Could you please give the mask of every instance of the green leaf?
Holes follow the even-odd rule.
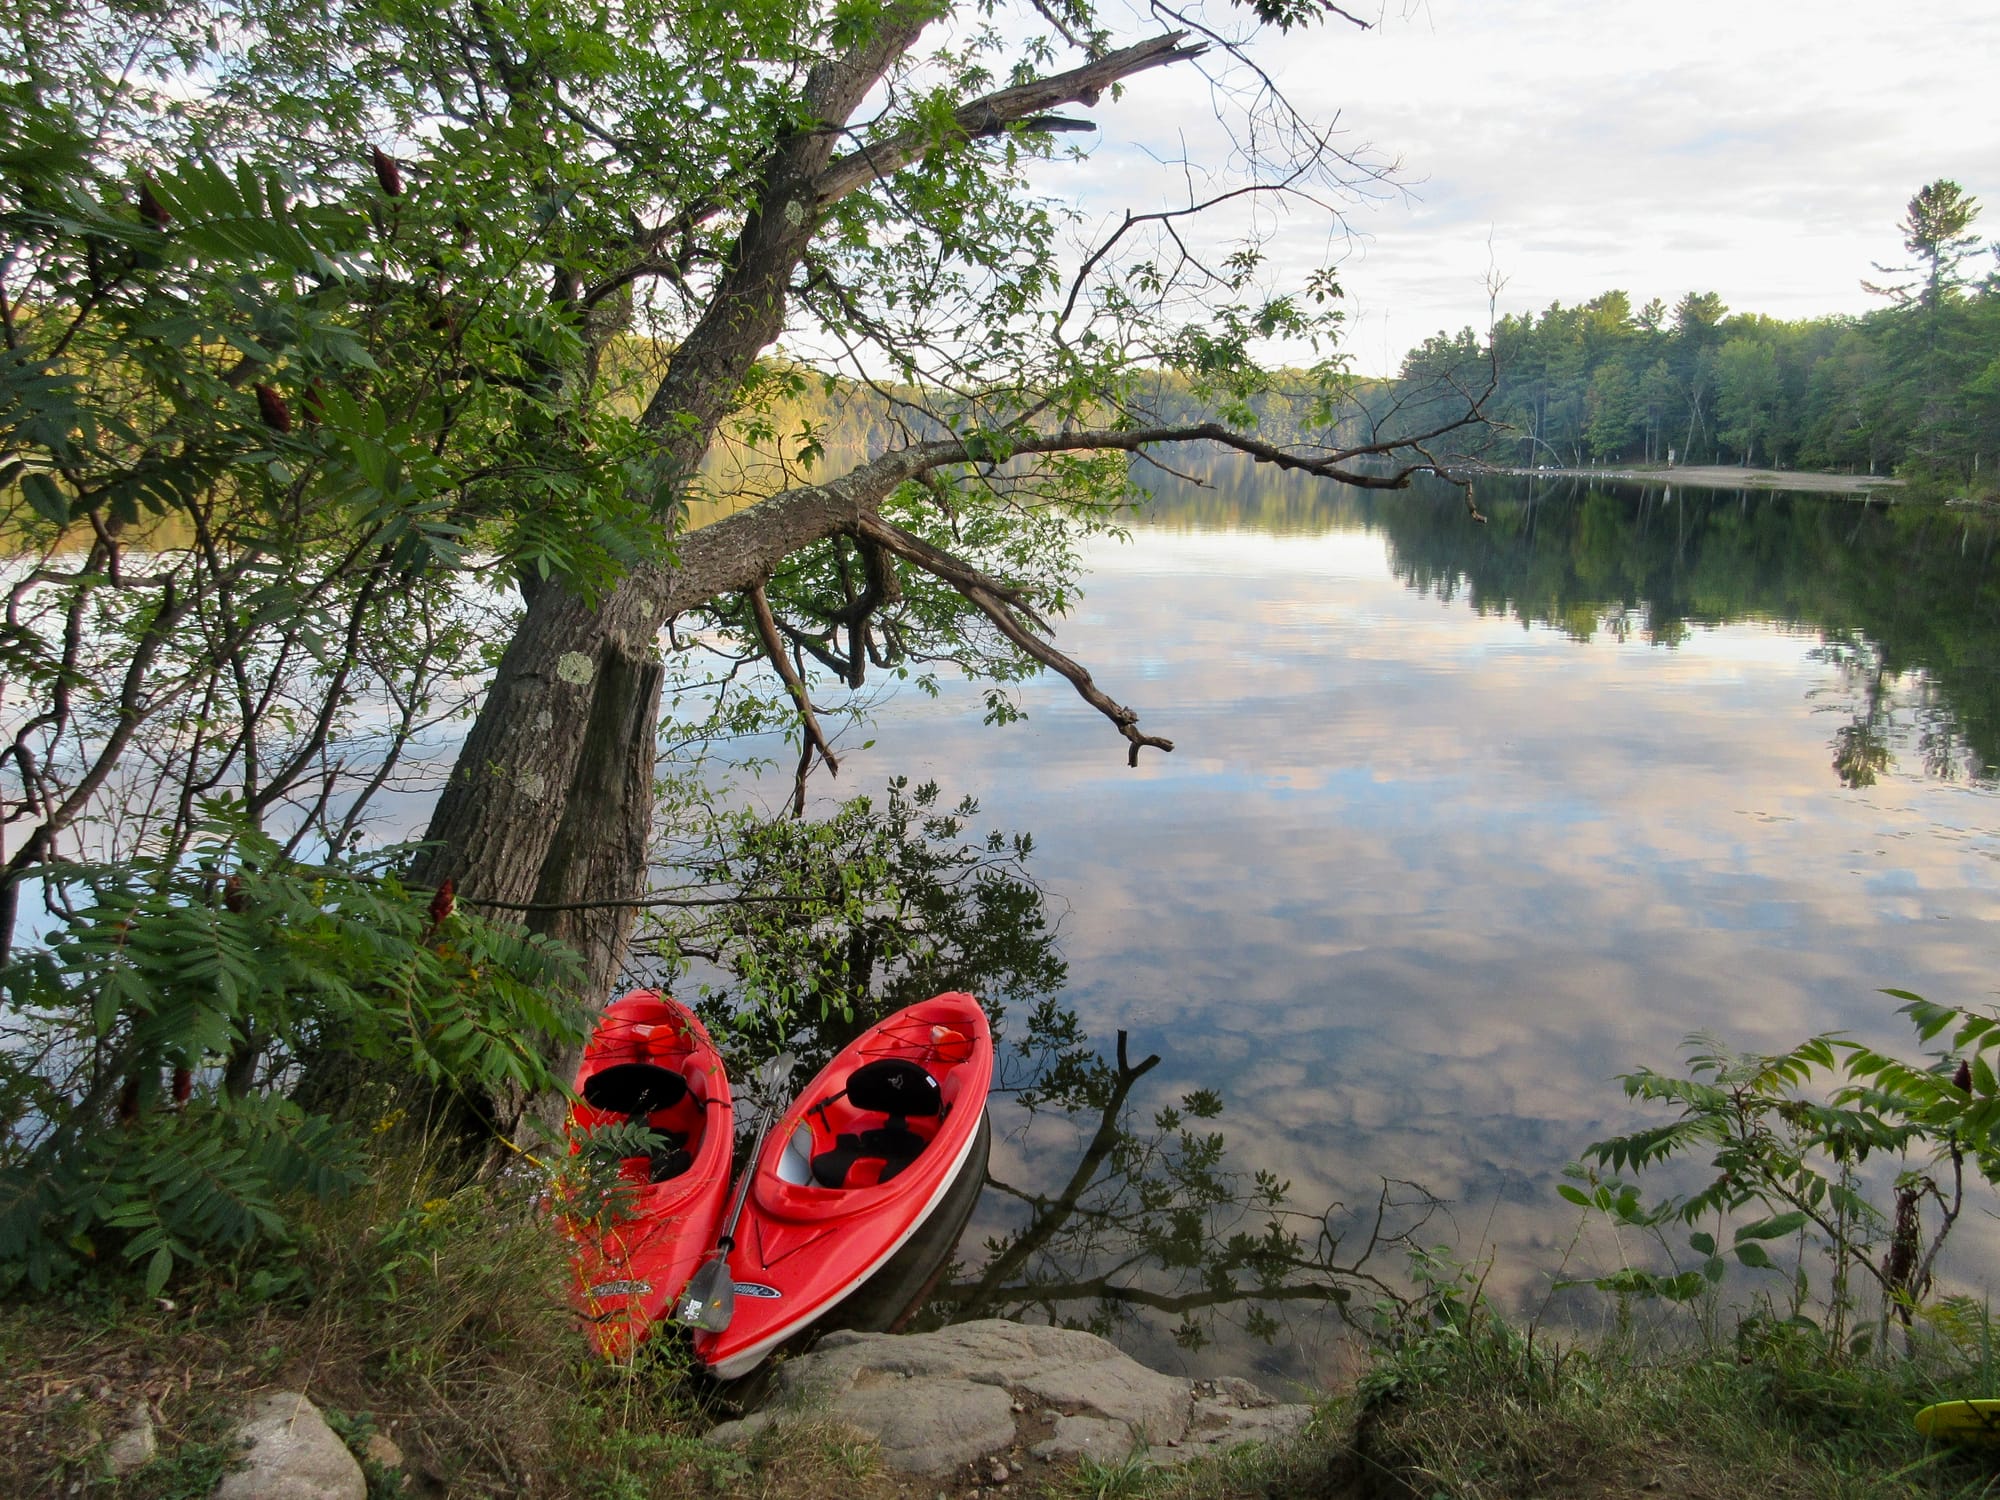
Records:
[[[38,471],[31,471],[23,476],[21,483],[22,493],[34,511],[45,519],[60,525],[67,524],[70,519],[70,501],[50,474]]]
[[[1715,1242],[1713,1236],[1704,1231],[1697,1231],[1688,1235],[1688,1244],[1699,1253],[1705,1256],[1712,1256],[1715,1252]]]
[[[1775,1265],[1760,1243],[1749,1241],[1736,1245],[1734,1252],[1741,1263],[1748,1267],[1774,1269]]]
[[[161,1295],[174,1268],[174,1257],[172,1249],[166,1245],[161,1245],[150,1258],[145,1276],[144,1286],[146,1296],[155,1298]]]
[[[1736,1228],[1733,1237],[1739,1246],[1745,1241],[1778,1239],[1791,1235],[1806,1225],[1808,1217],[1803,1211],[1791,1211]]]

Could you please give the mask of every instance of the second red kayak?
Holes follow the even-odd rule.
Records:
[[[898,1012],[857,1037],[806,1087],[764,1143],[728,1262],[735,1295],[734,1319],[726,1330],[695,1334],[695,1352],[716,1377],[730,1380],[746,1374],[783,1343],[834,1313],[936,1220],[969,1212],[985,1169],[985,1106],[993,1075],[993,1040],[986,1017],[973,996],[948,992]]]

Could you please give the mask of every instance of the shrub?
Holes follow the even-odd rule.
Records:
[[[1821,1298],[1828,1332],[1836,1343],[1865,1348],[1894,1320],[1910,1331],[1934,1288],[1939,1256],[1967,1204],[1968,1188],[2000,1183],[2000,1091],[1989,1055],[2000,1042],[2000,1018],[1941,1006],[1904,991],[1892,991],[1925,1044],[1946,1035],[1950,1050],[1916,1064],[1829,1033],[1777,1055],[1732,1054],[1704,1035],[1692,1038],[1685,1075],[1639,1070],[1622,1078],[1628,1096],[1678,1106],[1672,1122],[1592,1144],[1559,1191],[1566,1199],[1628,1225],[1656,1231],[1665,1224],[1703,1225],[1685,1236],[1695,1262],[1683,1270],[1678,1249],[1661,1238],[1676,1267],[1668,1275],[1631,1267],[1595,1282],[1601,1289],[1690,1303],[1722,1280],[1729,1263],[1785,1274],[1789,1318],[1805,1324],[1815,1295],[1807,1251],[1823,1252],[1829,1273]],[[1692,1192],[1644,1201],[1638,1186],[1598,1170],[1639,1172],[1684,1157],[1705,1157],[1709,1180]],[[1858,1319],[1857,1282],[1878,1294],[1879,1326]],[[1872,1157],[1893,1161],[1886,1201],[1879,1201],[1884,1173],[1863,1171]],[[1771,1247],[1794,1244],[1788,1268]]]
[[[360,1180],[359,1128],[288,1098],[308,1067],[350,1058],[378,1078],[410,1080],[447,1090],[553,1087],[546,1060],[557,1043],[580,1039],[583,1018],[561,998],[573,961],[544,940],[456,913],[450,898],[404,888],[388,858],[308,865],[219,811],[189,848],[109,866],[69,866],[51,881],[61,913],[46,945],[0,970],[0,1288],[25,1280],[38,1289],[108,1257],[145,1265],[147,1290],[158,1293],[179,1263],[288,1243],[291,1201],[333,1196]]]

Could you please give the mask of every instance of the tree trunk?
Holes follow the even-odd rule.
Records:
[[[611,647],[604,654],[573,779],[564,802],[564,813],[540,870],[534,901],[538,906],[629,897],[647,867],[655,756],[653,750],[663,673],[659,661]],[[536,913],[529,925],[579,950],[593,974],[612,972],[620,962],[635,913],[629,906]]]
[[[467,903],[502,907],[630,900],[643,890],[651,837],[656,734],[663,675],[655,642],[668,617],[720,595],[749,588],[800,547],[856,525],[861,510],[894,476],[864,485],[835,484],[787,495],[682,537],[676,566],[637,569],[595,607],[552,583],[537,591],[505,654],[434,812],[416,879],[433,887],[449,877]],[[632,918],[629,910],[533,912],[530,925],[577,948],[585,963],[584,993],[594,1004],[616,983]]]
[[[678,538],[674,561],[637,567],[594,605],[553,584],[535,590],[435,809],[415,878],[433,887],[449,877],[467,903],[500,908],[633,900],[645,886],[652,828],[656,731],[662,676],[657,638],[669,619],[720,595],[759,586],[792,552],[838,533],[857,533],[865,510],[926,465],[891,454],[824,486],[795,490]],[[788,288],[827,212],[840,197],[922,156],[932,140],[927,126],[833,158],[848,120],[938,12],[923,0],[891,1],[870,33],[843,55],[814,65],[799,96],[800,118],[814,122],[776,141],[730,257],[702,316],[675,350],[641,421],[660,438],[652,502],[665,525],[677,514],[678,488],[696,469],[748,373],[784,328]],[[1065,74],[999,90],[959,111],[957,128],[981,136],[1065,102],[1095,103],[1103,90],[1133,74],[1200,55],[1177,30],[1093,59]],[[584,958],[583,997],[595,1005],[618,979],[632,910],[534,912],[536,928],[575,946]],[[1133,744],[1163,744],[1130,730],[1134,714],[1104,700]],[[1071,680],[1090,698],[1088,676],[1068,663]]]

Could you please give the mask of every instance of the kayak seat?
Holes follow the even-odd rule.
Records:
[[[898,1120],[888,1125],[856,1133],[839,1133],[834,1149],[815,1155],[811,1163],[814,1180],[824,1187],[857,1187],[890,1181],[916,1159],[928,1142]]]
[[[849,1102],[858,1110],[887,1114],[894,1120],[941,1115],[942,1111],[941,1092],[938,1080],[926,1069],[914,1062],[899,1058],[881,1058],[857,1068],[848,1078],[845,1090]]]
[[[824,1187],[857,1187],[890,1181],[914,1161],[928,1141],[908,1126],[909,1117],[927,1118],[942,1115],[941,1092],[936,1078],[921,1066],[903,1059],[879,1059],[853,1071],[843,1092],[854,1109],[888,1116],[883,1125],[858,1131],[837,1133],[833,1149],[814,1155],[811,1164],[813,1180]]]
[[[691,1092],[685,1077],[676,1071],[648,1062],[620,1063],[599,1071],[585,1081],[582,1091],[586,1103],[606,1113],[623,1114],[635,1124],[650,1124],[652,1143],[643,1157],[635,1158],[645,1163],[646,1181],[657,1184],[682,1175],[693,1166],[693,1156],[687,1149],[688,1133],[648,1122],[649,1115],[678,1106]]]
[[[665,1141],[655,1146],[648,1158],[648,1182],[655,1184],[670,1180],[690,1170],[693,1164],[693,1155],[685,1148],[684,1139],[671,1132],[656,1131],[656,1135],[666,1137]]]
[[[582,1091],[585,1101],[597,1110],[637,1117],[674,1107],[690,1092],[687,1080],[678,1072],[652,1063],[631,1062],[617,1064],[597,1072],[585,1081]]]

